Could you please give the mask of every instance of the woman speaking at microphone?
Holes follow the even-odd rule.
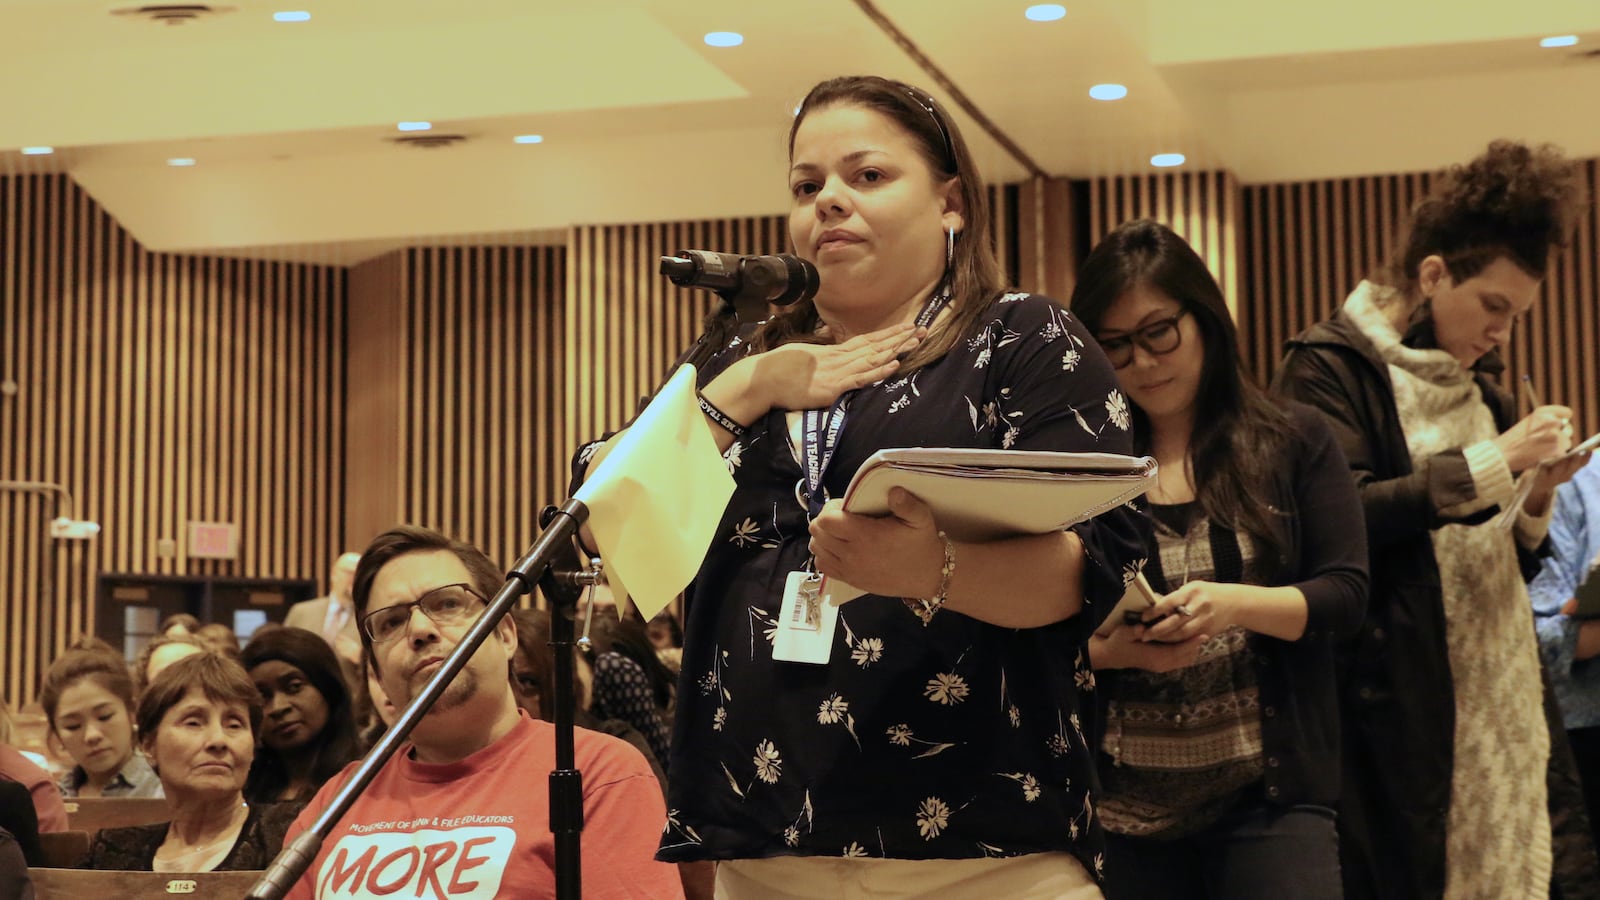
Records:
[[[839,500],[859,466],[878,449],[916,446],[1131,453],[1129,409],[1095,341],[1065,309],[1044,297],[1004,291],[989,238],[985,187],[956,126],[926,91],[875,76],[821,82],[804,99],[789,133],[792,244],[821,273],[820,293],[738,336],[699,372],[703,405],[737,488],[688,597],[688,621],[671,752],[670,814],[659,857],[669,861],[716,860],[719,897],[839,897],[847,886],[874,896],[949,896],[976,890],[1011,897],[1097,897],[1102,841],[1080,692],[1093,686],[1084,645],[1143,557],[1148,528],[1138,512],[1123,506],[1063,532],[982,543],[950,541],[929,506],[904,491],[891,495],[892,516],[870,518],[843,512]],[[785,585],[807,583],[811,572],[838,578],[868,593],[841,607],[833,634],[794,635],[821,642],[821,663],[783,661],[773,655]]]

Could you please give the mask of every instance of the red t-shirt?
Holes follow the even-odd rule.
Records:
[[[548,897],[554,895],[554,839],[549,827],[548,775],[554,766],[554,726],[523,714],[517,725],[495,743],[454,764],[426,764],[409,757],[409,743],[394,755],[328,836],[312,866],[288,894],[291,900],[362,898],[441,898]],[[583,777],[582,891],[584,898],[682,898],[676,866],[652,859],[667,815],[657,781],[643,757],[624,741],[578,728],[575,734],[575,758]],[[289,828],[286,844],[308,828],[357,766],[353,764],[325,785]]]
[[[40,832],[55,832],[68,830],[67,814],[59,789],[46,771],[36,765],[19,751],[8,745],[0,744],[0,778],[20,783],[29,789],[36,811]]]

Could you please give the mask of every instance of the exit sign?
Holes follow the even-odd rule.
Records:
[[[190,521],[188,525],[188,556],[192,558],[236,559],[238,550],[238,527],[231,523],[200,522]]]

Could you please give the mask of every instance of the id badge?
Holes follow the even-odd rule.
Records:
[[[815,664],[827,664],[831,652],[838,614],[838,606],[823,602],[820,592],[822,578],[815,573],[796,571],[788,575],[778,616],[773,655],[775,660]]]

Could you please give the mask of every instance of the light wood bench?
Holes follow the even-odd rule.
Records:
[[[228,900],[246,897],[262,873],[258,871],[220,872],[184,874],[124,871],[104,871],[52,868],[34,868],[29,871],[37,900],[168,900],[173,897],[218,898]]]
[[[93,833],[101,829],[169,822],[171,818],[171,810],[163,798],[64,798],[70,829]]]

